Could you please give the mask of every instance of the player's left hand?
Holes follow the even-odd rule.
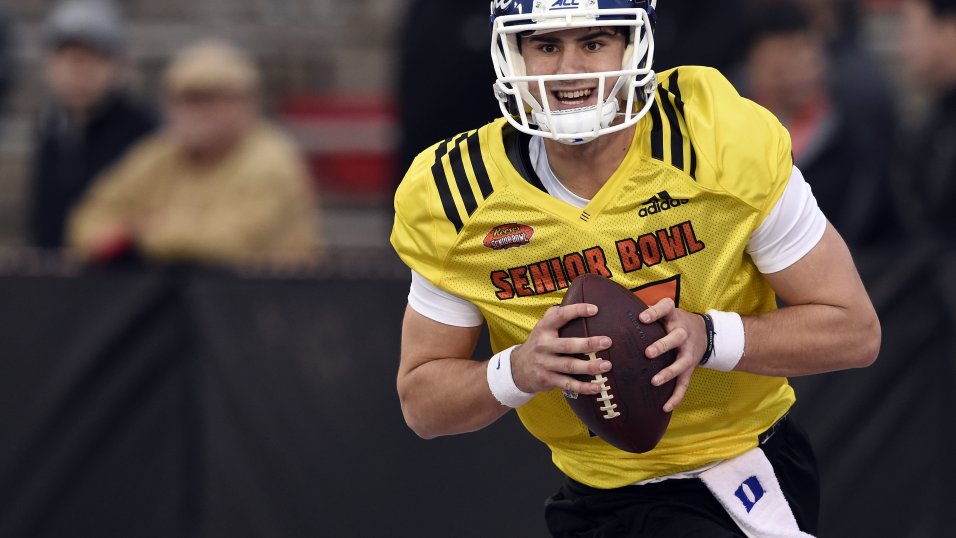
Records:
[[[707,346],[706,328],[702,317],[676,307],[672,299],[664,298],[644,311],[640,316],[640,321],[646,324],[661,321],[667,331],[667,335],[648,347],[645,354],[649,358],[655,358],[671,350],[677,350],[676,359],[672,364],[658,373],[651,381],[653,385],[659,386],[677,377],[675,389],[671,397],[662,408],[666,412],[671,412],[682,400],[689,386],[693,372],[703,356]]]

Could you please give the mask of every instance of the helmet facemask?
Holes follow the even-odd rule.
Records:
[[[493,27],[492,56],[497,76],[495,91],[502,113],[514,127],[523,132],[552,139],[567,144],[583,144],[599,136],[631,127],[645,115],[653,103],[653,96],[656,89],[656,76],[651,67],[654,50],[651,22],[646,10],[637,8],[607,9],[586,9],[583,5],[581,9],[548,11],[526,15],[508,15],[495,18]],[[521,36],[569,29],[622,26],[628,39],[620,70],[569,74],[528,75],[518,40]],[[572,109],[552,110],[547,98],[546,82],[592,80],[597,82],[597,101],[595,105]],[[533,87],[538,90],[539,100],[528,89]],[[610,80],[615,80],[610,92],[606,91]]]

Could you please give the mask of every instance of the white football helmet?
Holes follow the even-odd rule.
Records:
[[[502,113],[515,128],[528,134],[546,137],[567,144],[582,144],[593,140],[599,136],[628,128],[646,114],[652,104],[657,85],[656,75],[652,68],[654,51],[653,28],[655,0],[492,0],[491,5],[492,33],[491,54],[497,77],[494,88]],[[628,41],[620,70],[572,74],[528,75],[518,43],[518,37],[583,27],[625,27]],[[558,80],[585,80],[597,80],[597,104],[590,106],[565,110],[552,110],[547,99],[537,100],[529,90],[530,85],[536,85],[539,95],[546,95],[545,83]],[[605,87],[606,78],[618,79],[608,94]]]

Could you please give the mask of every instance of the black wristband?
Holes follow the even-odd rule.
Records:
[[[707,346],[703,355],[698,365],[705,365],[714,353],[714,349],[715,331],[712,317],[705,313],[697,313],[703,318],[705,325],[707,340]]]

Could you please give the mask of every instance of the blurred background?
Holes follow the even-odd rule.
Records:
[[[384,247],[390,223],[384,210],[398,173],[395,159],[398,143],[395,94],[399,36],[407,2],[341,2],[305,0],[275,3],[255,0],[216,0],[165,2],[146,1],[122,2],[121,12],[126,18],[118,23],[126,41],[116,53],[123,70],[121,84],[143,102],[160,107],[163,71],[176,51],[193,41],[213,36],[228,39],[248,53],[262,72],[261,103],[266,113],[293,134],[310,163],[315,181],[325,187],[322,207],[327,239],[334,245]],[[45,82],[44,61],[49,52],[49,17],[56,2],[12,0],[3,4],[5,14],[3,78],[6,96],[0,127],[0,244],[31,245],[27,221],[31,153],[38,114],[51,99],[49,84]],[[95,28],[91,33],[115,31]]]
[[[388,246],[394,189],[414,156],[434,142],[496,119],[486,2],[331,0],[69,0],[6,0],[0,7],[0,536],[544,536],[542,503],[560,481],[547,453],[510,415],[486,431],[425,443],[405,428],[393,386],[409,275]],[[682,65],[716,66],[746,95],[773,111],[793,135],[794,155],[826,214],[847,240],[883,322],[883,350],[875,367],[796,380],[797,414],[812,436],[824,476],[822,536],[950,536],[955,522],[956,354],[948,336],[956,327],[956,288],[953,284],[956,178],[956,2],[949,0],[659,0],[656,69]]]
[[[71,195],[55,202],[49,175],[89,185],[129,148],[107,143],[111,158],[85,156],[88,170],[74,178],[30,162],[73,154],[74,161],[101,148],[85,146],[43,153],[50,145],[49,113],[64,101],[55,91],[47,65],[62,40],[90,48],[90,40],[115,39],[118,44],[104,54],[117,64],[112,85],[157,114],[139,130],[160,126],[164,106],[163,75],[175,53],[194,41],[212,37],[228,39],[248,55],[262,74],[256,98],[268,118],[292,135],[308,164],[309,181],[317,189],[317,240],[330,248],[385,248],[390,224],[390,195],[412,157],[432,142],[492,120],[498,112],[489,90],[493,78],[488,51],[488,26],[484,3],[461,7],[420,0],[389,2],[298,0],[275,5],[257,0],[123,1],[115,21],[51,20],[55,1],[9,0],[2,8],[0,87],[0,246],[48,246],[37,220],[65,225],[65,217],[82,199],[88,185],[71,185]],[[805,26],[819,41],[808,45],[804,61],[827,72],[821,74],[793,63],[792,56],[767,50],[758,61],[748,61],[761,38],[796,31],[771,0],[728,0],[720,3],[691,1],[660,5],[657,68],[686,64],[710,65],[721,69],[745,93],[799,124],[795,129],[811,140],[828,107],[787,101],[787,91],[818,104],[815,85],[834,91],[853,128],[862,127],[871,140],[855,151],[883,157],[874,167],[885,169],[899,140],[896,125],[915,126],[927,103],[926,88],[907,82],[900,36],[900,0],[800,2],[807,12]],[[843,168],[823,166],[822,174],[846,175],[849,149],[836,148]],[[817,197],[835,206],[845,194],[835,188]],[[775,76],[775,66],[812,77],[804,80]],[[843,226],[844,234],[873,233]],[[755,82],[748,74],[756,68],[764,76]],[[778,87],[759,86],[765,80],[778,80]],[[85,11],[98,11],[97,2],[88,2]],[[131,145],[138,135],[122,137]],[[756,27],[771,28],[761,37]]]

